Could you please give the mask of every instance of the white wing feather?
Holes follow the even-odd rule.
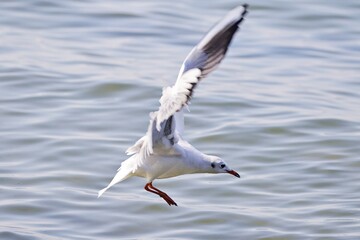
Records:
[[[224,57],[235,33],[238,29],[238,25],[242,22],[247,12],[247,4],[237,7],[232,10],[204,36],[202,40],[193,48],[183,63],[176,82],[174,86],[164,88],[162,96],[159,101],[160,106],[158,111],[150,114],[150,123],[146,135],[137,141],[134,146],[130,147],[126,152],[131,155],[137,153],[141,155],[139,164],[153,153],[153,145],[160,142],[169,135],[165,136],[166,132],[163,128],[167,126],[166,123],[171,116],[175,116],[175,121],[171,120],[175,126],[174,130],[181,134],[184,127],[182,109],[187,105],[191,98],[195,88],[201,79],[205,77],[217,67]],[[176,134],[171,133],[172,137]],[[168,138],[164,140],[168,142]]]
[[[238,29],[238,25],[242,22],[247,12],[247,4],[237,7],[232,10],[218,23],[217,23],[191,51],[184,61],[181,68],[175,85],[171,87],[164,88],[162,96],[160,100],[161,105],[159,109],[156,121],[156,127],[159,132],[161,123],[180,110],[190,101],[194,89],[201,79],[205,77],[216,68],[223,59],[234,35]]]

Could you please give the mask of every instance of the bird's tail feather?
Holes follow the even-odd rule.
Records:
[[[105,187],[107,188],[104,188],[98,192],[98,198],[102,196],[100,195],[104,195],[102,194],[110,187]]]
[[[132,165],[130,159],[128,159],[122,163],[120,168],[119,168],[117,173],[112,180],[108,186],[98,192],[98,198],[107,190],[114,185],[132,176],[135,170],[131,165]]]
[[[121,167],[119,170],[108,186],[98,192],[98,198],[107,190],[114,185],[130,177],[131,171],[124,171],[123,167],[122,169]]]

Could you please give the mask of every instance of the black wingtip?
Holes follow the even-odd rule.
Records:
[[[249,5],[245,3],[245,4],[242,5],[242,6],[244,9],[241,14],[241,17],[237,23],[238,24],[240,24],[244,19],[248,12],[248,10],[247,10],[249,6]]]
[[[244,11],[242,13],[242,17],[246,17],[244,16],[248,13],[248,9],[249,5],[245,3],[245,4],[242,5],[244,9]]]

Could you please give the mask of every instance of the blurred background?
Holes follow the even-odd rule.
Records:
[[[186,114],[186,138],[201,151],[220,156],[241,175],[241,179],[225,175],[198,174],[157,181],[153,184],[165,191],[178,203],[179,207],[170,207],[160,198],[143,190],[145,179],[133,178],[114,186],[99,200],[96,192],[107,185],[126,156],[124,151],[146,132],[148,113],[157,109],[162,87],[174,83],[183,59],[209,28],[235,6],[245,3],[233,0],[219,1],[180,1],[82,0],[71,1],[27,0],[3,0],[0,4],[0,232],[0,239],[280,239],[360,239],[360,233],[360,138],[360,67],[360,2],[356,0],[341,1],[329,0],[267,1],[251,0],[248,16],[232,43],[227,56],[217,71],[201,82],[190,106],[191,112]]]

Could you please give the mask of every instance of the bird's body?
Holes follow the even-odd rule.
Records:
[[[178,78],[174,86],[164,88],[162,97],[160,99],[160,105],[159,110],[150,114],[150,122],[146,134],[127,150],[127,154],[132,156],[122,162],[121,166],[113,179],[108,186],[99,192],[99,197],[109,188],[115,184],[133,176],[142,177],[147,179],[147,183],[145,189],[160,196],[170,205],[177,205],[167,194],[154,187],[151,183],[156,179],[169,178],[184,174],[201,173],[229,173],[237,177],[240,177],[238,173],[228,167],[224,161],[220,158],[202,153],[182,138],[184,126],[183,108],[189,103],[195,87],[203,77],[215,69],[224,57],[234,34],[247,12],[247,4],[236,8],[231,11],[216,25],[207,33],[197,46],[195,46],[185,60],[180,70]]]
[[[160,179],[174,177],[179,175],[195,173],[209,173],[212,169],[209,165],[210,157],[208,160],[207,155],[203,154],[187,142],[183,140],[179,140],[173,148],[167,149],[160,147],[154,147],[154,153],[148,156],[145,163],[139,166],[134,173],[135,176],[146,178],[149,182],[155,179]],[[132,166],[136,166],[137,160],[137,156],[128,160],[132,162]]]

